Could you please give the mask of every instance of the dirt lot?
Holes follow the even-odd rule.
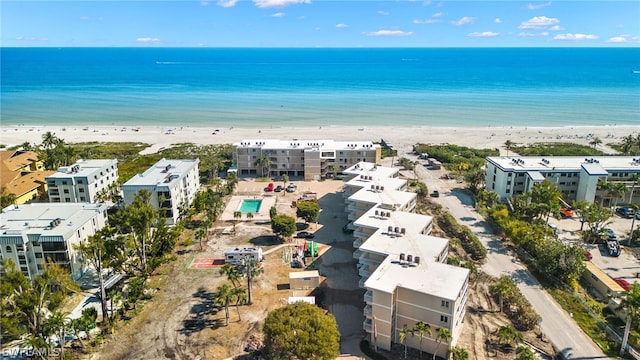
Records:
[[[159,289],[153,299],[143,306],[142,310],[128,322],[120,322],[116,334],[108,337],[97,353],[85,358],[98,359],[224,359],[241,353],[251,339],[258,339],[261,322],[269,311],[283,305],[292,292],[287,288],[289,271],[294,271],[282,259],[284,249],[272,243],[268,224],[240,223],[232,235],[213,235],[202,251],[197,244],[186,248],[181,246],[177,260],[163,267],[150,281]],[[315,232],[321,255],[314,264],[324,279],[318,301],[335,315],[342,335],[341,353],[362,356],[358,344],[365,335],[362,329],[363,292],[357,285],[359,278],[356,271],[356,261],[352,257],[352,238],[340,231],[347,222],[341,190],[342,181],[306,182],[297,181],[299,192],[271,194],[277,197],[278,212],[292,214],[291,201],[296,199],[301,191],[312,190],[318,192],[320,205],[323,209],[318,226],[312,224],[310,229]],[[229,325],[224,327],[224,312],[213,305],[212,300],[216,287],[226,282],[216,269],[187,269],[193,258],[220,258],[225,248],[236,245],[262,246],[266,252],[265,273],[254,282],[254,305],[230,309]],[[487,348],[487,341],[498,327],[508,322],[488,295],[487,279],[482,275],[472,283],[468,301],[469,307],[458,346],[465,348],[473,359],[511,359],[514,354],[503,354]],[[538,346],[550,352],[552,346],[532,331],[526,338]],[[232,226],[228,223],[215,224],[214,232],[219,233]],[[238,191],[256,186],[252,181],[241,181]],[[395,351],[389,358],[395,358]]]

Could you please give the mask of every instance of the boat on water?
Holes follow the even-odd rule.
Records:
[[[640,74],[640,70],[632,70],[632,73],[636,74]]]

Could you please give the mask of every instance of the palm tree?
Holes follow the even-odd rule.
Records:
[[[634,215],[632,219],[631,227],[629,235],[628,246],[630,246],[633,238],[634,229],[635,225],[635,221],[637,217],[637,215],[640,211],[640,204],[631,204],[628,206],[634,210]]]
[[[422,347],[423,339],[425,335],[431,336],[432,334],[431,327],[427,324],[421,321],[414,325],[414,327],[412,331],[412,334],[416,333],[420,337],[419,342],[420,358],[422,358]]]
[[[234,219],[233,222],[233,229],[235,233],[235,228],[237,223],[241,218],[242,216],[242,212],[238,211],[235,211],[233,214]]]
[[[605,179],[600,179],[598,182],[598,188],[603,191],[602,192],[600,204],[601,207],[604,206],[604,199],[607,197],[611,196],[611,192],[613,191],[613,183],[609,182]]]
[[[30,142],[28,141],[24,142],[19,146],[25,151],[30,151],[32,148],[32,146]]]
[[[504,148],[506,149],[507,153],[507,157],[509,157],[509,152],[515,144],[510,140],[508,140],[510,139],[506,140],[504,144]]]
[[[253,213],[252,212],[248,212],[247,214],[246,212],[246,217],[248,221],[251,221],[254,217]]]
[[[516,360],[536,360],[537,358],[530,348],[528,346],[524,345],[520,345],[516,350]]]
[[[233,288],[228,284],[224,284],[218,287],[215,295],[214,302],[216,305],[224,307],[225,312],[226,326],[228,326],[229,320],[229,305],[232,301],[234,297],[233,292]]]
[[[629,135],[625,137],[624,136],[622,143],[621,150],[624,155],[630,155],[631,153],[631,149],[632,149],[635,142],[633,135]]]
[[[258,158],[255,163],[255,165],[260,167],[261,169],[262,177],[265,177],[265,168],[267,168],[271,165],[271,161],[267,155],[263,154],[258,157]]]
[[[630,179],[632,182],[628,203],[631,204],[632,202],[636,185],[640,185],[640,175],[639,173],[635,173],[630,176]]]
[[[451,348],[451,352],[452,360],[468,360],[469,358],[469,354],[465,349],[456,347],[452,349]]]
[[[55,134],[50,131],[48,131],[42,135],[42,144],[43,148],[48,149],[50,149],[57,145],[59,141]]]
[[[6,187],[2,186],[1,188],[0,186],[0,210],[10,205],[15,204],[17,198],[15,194],[9,192]]]
[[[238,314],[238,318],[240,322],[241,321],[241,317],[239,309],[239,305],[244,304],[247,302],[247,297],[246,290],[240,287],[236,287],[232,290],[232,294],[235,301],[235,306]]]
[[[511,346],[516,345],[523,341],[523,335],[519,332],[511,325],[504,325],[497,330],[496,336],[500,344],[510,345]]]
[[[283,174],[281,178],[284,187],[286,190],[287,184],[290,180],[289,176],[287,174]],[[283,193],[284,195],[284,192]]]
[[[508,298],[513,294],[513,290],[515,286],[514,281],[510,277],[506,276],[502,276],[495,285],[491,287],[490,291],[493,296],[498,296],[500,305],[500,311],[503,312],[503,304],[504,298]]]
[[[626,322],[622,343],[620,351],[620,355],[622,356],[626,350],[629,335],[632,321],[638,314],[638,310],[640,309],[640,288],[637,283],[633,283],[633,284],[630,290],[626,292],[621,305],[622,307],[626,307],[627,311]]]
[[[226,278],[231,282],[234,287],[238,287],[241,285],[240,284],[239,280],[241,276],[239,273],[237,268],[230,263],[225,263],[220,269],[219,271],[220,275],[224,275],[228,277]]]
[[[255,278],[264,272],[264,268],[263,268],[258,260],[253,258],[246,257],[241,259],[237,267],[238,268],[238,272],[241,276],[246,278],[247,280],[248,299],[247,304],[250,305],[252,304],[252,283],[254,278]]]
[[[399,334],[399,342],[404,345],[404,357],[406,360],[407,356],[407,346],[405,342],[406,338],[407,335],[411,333],[411,331],[408,327],[407,324],[404,324],[402,329]]]
[[[627,190],[627,186],[624,183],[620,182],[616,182],[618,183],[613,183],[612,186],[611,192],[613,196],[614,200],[614,206],[617,206],[618,200],[619,199],[624,199],[624,196]]]
[[[442,327],[441,326],[438,330],[436,338],[437,344],[436,349],[433,355],[433,360],[435,360],[436,354],[437,356],[438,349],[441,343],[444,342],[449,343],[451,340],[452,336],[450,330],[446,328]]]
[[[603,143],[603,142],[599,137],[595,137],[588,143],[591,145],[596,149],[597,146]]]
[[[200,250],[202,250],[203,249],[202,240],[206,238],[207,238],[207,233],[208,233],[206,229],[201,227],[195,233],[195,237],[197,241],[198,239],[200,246]]]

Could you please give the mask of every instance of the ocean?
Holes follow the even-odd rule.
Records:
[[[436,126],[440,127],[640,125],[640,48],[269,48],[1,48],[0,119],[2,126],[25,125],[90,125],[255,127],[339,125]]]

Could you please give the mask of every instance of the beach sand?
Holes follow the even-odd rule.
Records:
[[[141,142],[151,145],[143,153],[151,153],[178,143],[213,144],[229,144],[243,140],[280,139],[354,141],[379,141],[383,139],[401,154],[411,151],[414,144],[419,143],[442,144],[446,143],[477,148],[498,148],[505,154],[504,144],[508,139],[516,144],[526,144],[544,142],[566,142],[587,145],[593,137],[599,137],[603,143],[598,148],[607,153],[615,153],[606,144],[621,142],[623,136],[640,134],[640,126],[556,127],[492,127],[470,128],[424,127],[364,127],[342,126],[294,127],[241,128],[233,127],[224,128],[166,127],[134,127],[96,126],[92,127],[70,126],[23,126],[0,126],[0,144],[8,146],[18,145],[28,141],[35,145],[41,143],[43,134],[49,130],[68,143],[89,142]]]

